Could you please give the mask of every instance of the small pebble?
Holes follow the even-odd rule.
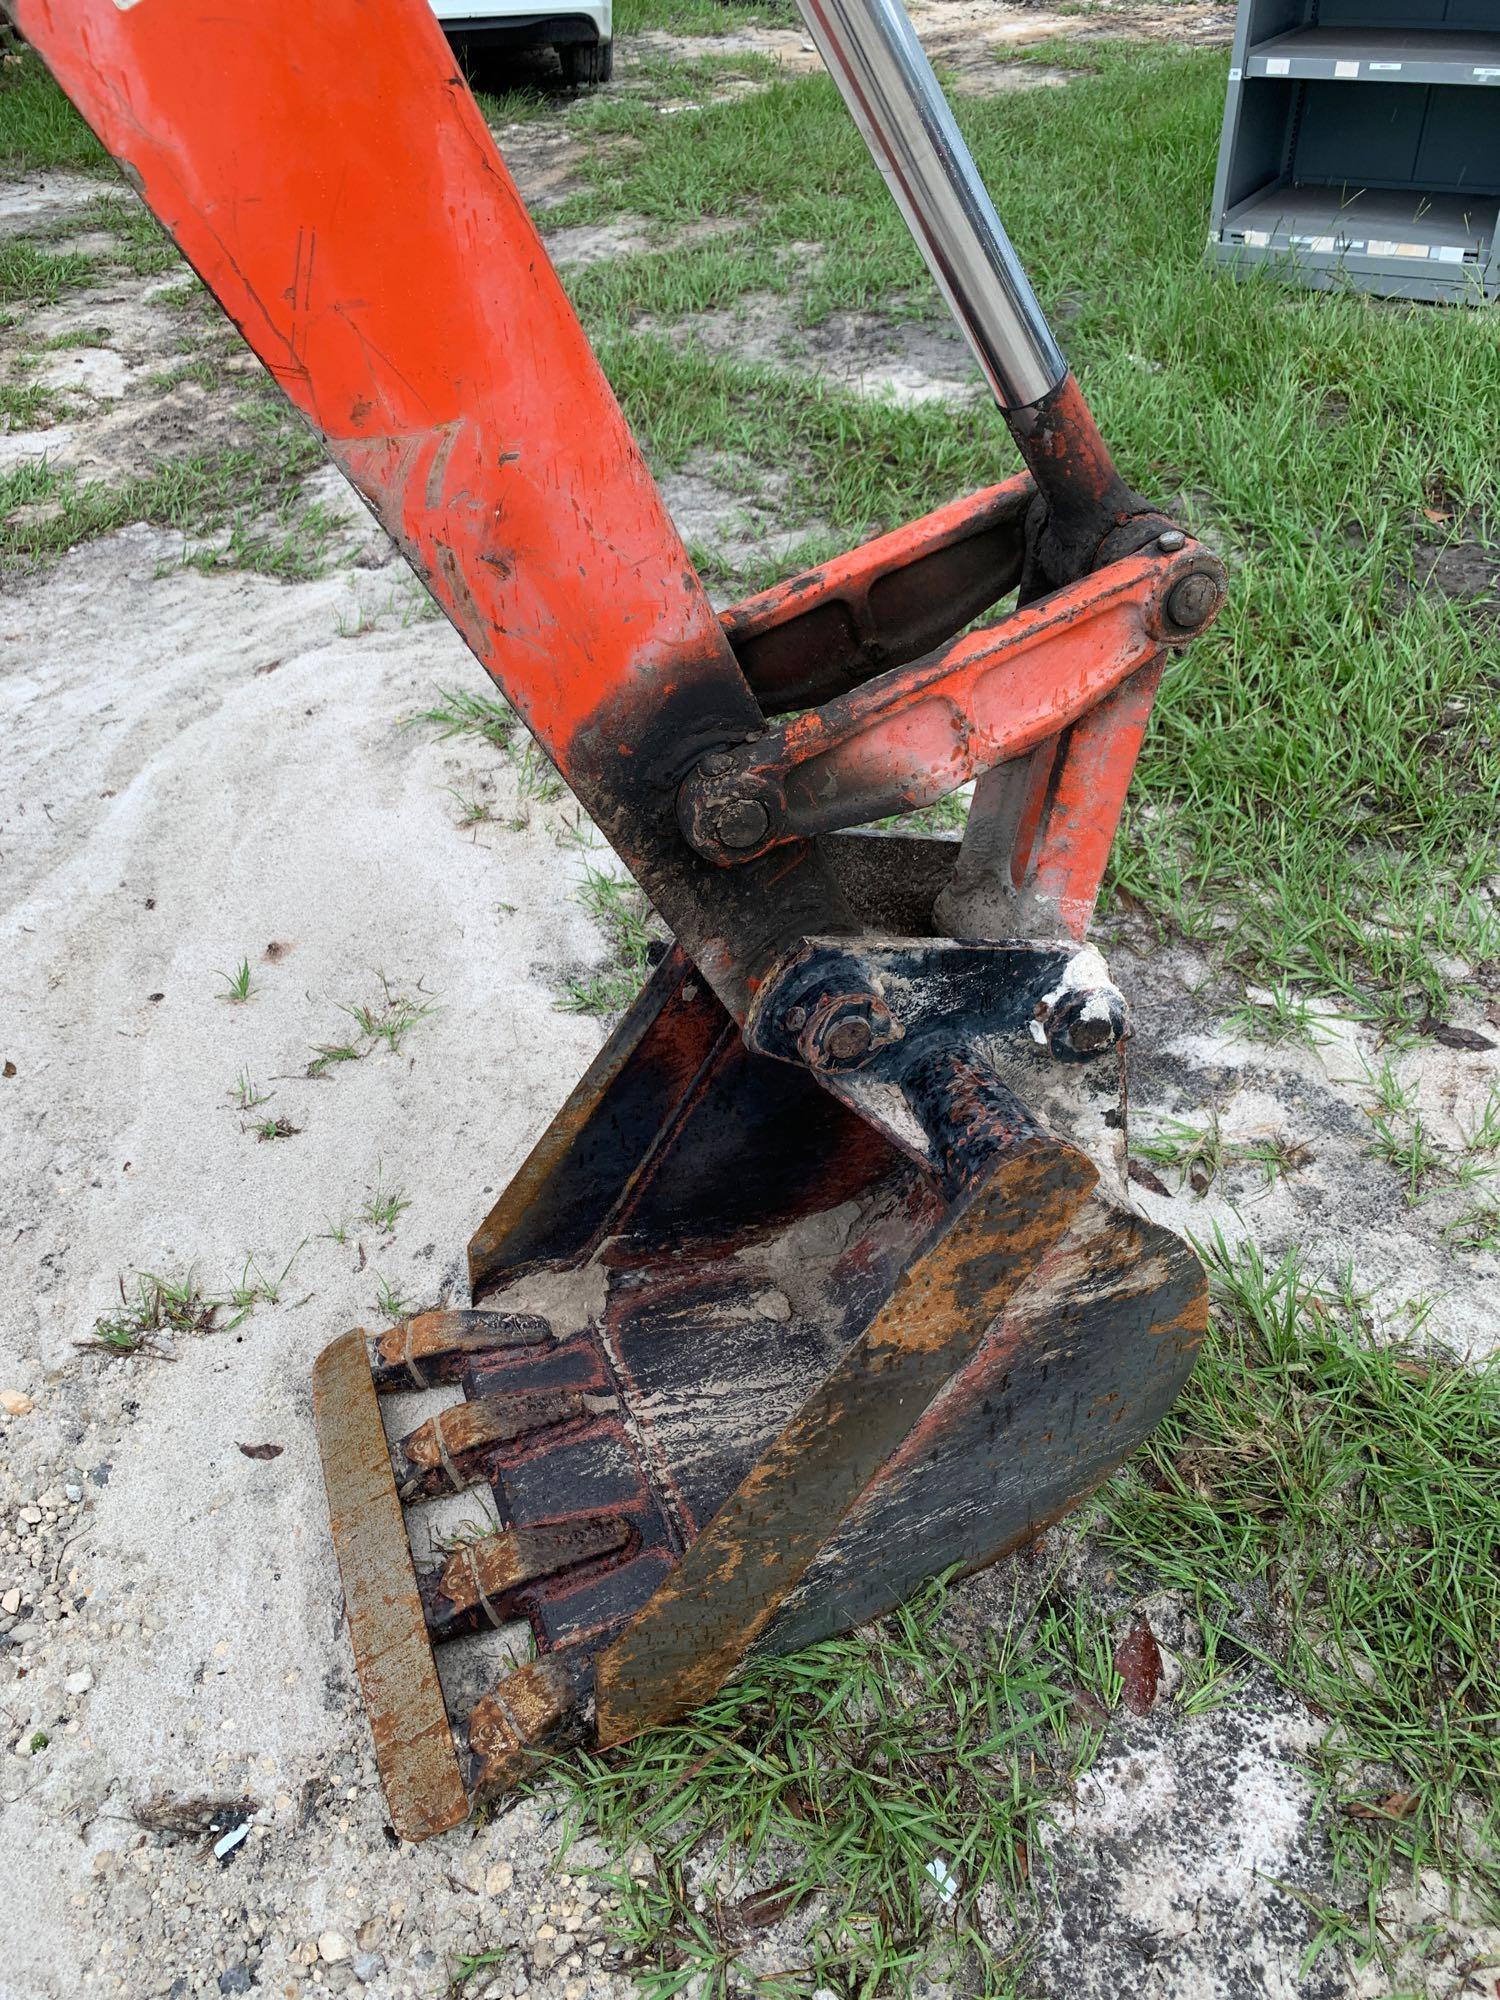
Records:
[[[0,1409],[5,1415],[15,1418],[23,1417],[32,1413],[35,1407],[33,1400],[24,1392],[13,1389],[0,1390]]]
[[[64,1682],[64,1691],[70,1695],[81,1695],[90,1691],[94,1685],[94,1676],[92,1670],[85,1668],[67,1677]]]
[[[317,1941],[317,1953],[325,1962],[334,1963],[341,1962],[350,1958],[352,1954],[352,1948],[348,1940],[340,1933],[332,1929],[321,1934]]]

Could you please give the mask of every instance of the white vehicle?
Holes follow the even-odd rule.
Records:
[[[612,72],[612,0],[484,0],[432,0],[434,11],[452,44],[479,57],[493,50],[550,45],[556,49],[567,84],[578,88],[607,82]]]

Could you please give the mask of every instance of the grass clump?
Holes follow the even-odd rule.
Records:
[[[410,993],[380,970],[374,974],[380,989],[379,998],[368,1002],[340,1003],[340,1010],[353,1021],[358,1032],[354,1039],[336,1043],[313,1045],[313,1059],[305,1073],[311,1078],[325,1078],[342,1065],[362,1060],[383,1048],[392,1055],[399,1054],[410,1031],[437,1011],[435,1002],[421,996],[420,981],[415,991]]]
[[[119,1306],[98,1317],[92,1329],[77,1345],[121,1357],[151,1354],[170,1356],[175,1338],[215,1331],[223,1302],[208,1297],[192,1275],[174,1281],[158,1274],[138,1272],[133,1292],[128,1292],[123,1277],[118,1282]]]
[[[376,1183],[368,1190],[360,1212],[360,1219],[380,1233],[387,1235],[393,1234],[400,1214],[411,1206],[411,1198],[400,1188],[386,1188],[382,1175],[378,1175]]]
[[[976,1903],[991,1888],[1010,1904],[1028,1900],[1033,1851],[1054,1803],[1099,1747],[1101,1703],[1082,1708],[1074,1694],[1087,1660],[1052,1627],[1022,1620],[1011,1631],[961,1635],[942,1614],[943,1591],[937,1585],[875,1627],[780,1660],[758,1661],[687,1722],[656,1732],[625,1751],[560,1767],[573,1798],[575,1820],[623,1854],[645,1844],[652,1868],[609,1872],[610,1887],[623,1899],[615,1934],[641,1993],[657,2000],[690,1990],[716,1995],[747,1990],[793,1998],[825,1984],[848,1994],[907,1993],[920,1975],[960,1977],[962,1991],[1010,1991],[1006,1968],[979,1927]],[[801,1915],[795,1964],[767,1974],[746,1960],[757,1932],[783,1917]],[[1090,1632],[1086,1652],[1108,1664],[1110,1648],[1104,1632]],[[716,1883],[706,1909],[698,1908],[705,1870]]]
[[[0,243],[0,305],[51,306],[67,291],[88,283],[99,271],[101,260],[90,254],[77,251],[48,252],[23,236]]]
[[[483,694],[464,689],[448,689],[439,687],[432,706],[406,717],[406,726],[425,725],[438,729],[441,741],[459,735],[475,735],[502,752],[509,749],[517,727],[517,719],[508,704],[497,694]]]
[[[574,896],[605,935],[610,957],[603,968],[568,978],[560,1004],[564,1011],[601,1016],[617,1014],[630,1005],[646,979],[656,952],[667,936],[644,891],[631,878],[615,875],[585,860],[583,881]]]
[[[259,1121],[252,1128],[258,1141],[262,1143],[273,1142],[298,1135],[302,1128],[295,1127],[284,1115]]]
[[[148,470],[117,482],[80,478],[74,469],[55,466],[45,459],[23,461],[0,475],[0,561],[21,567],[50,560],[81,543],[140,520],[176,530],[190,538],[224,537],[184,557],[198,568],[243,567],[288,580],[320,574],[341,525],[329,510],[302,498],[302,481],[323,459],[318,445],[277,396],[266,394],[240,409],[253,434],[250,442],[161,461]]]
[[[64,167],[113,174],[115,170],[108,155],[34,54],[24,50],[0,63],[0,167],[15,172]]]
[[[1223,1134],[1217,1115],[1211,1112],[1202,1124],[1180,1119],[1167,1119],[1155,1132],[1132,1138],[1133,1155],[1153,1165],[1176,1170],[1178,1192],[1186,1185],[1201,1198],[1220,1174],[1238,1168],[1254,1169],[1267,1187],[1308,1163],[1312,1156],[1306,1147],[1280,1136],[1233,1138]]]
[[[1348,1286],[1333,1291],[1312,1282],[1293,1253],[1272,1266],[1250,1245],[1231,1255],[1220,1240],[1211,1254],[1217,1303],[1212,1337],[1184,1396],[1151,1441],[1104,1492],[1102,1541],[1134,1570],[1191,1595],[1204,1625],[1230,1631],[1240,1648],[1264,1660],[1328,1725],[1316,1762],[1338,1883],[1358,1897],[1361,1948],[1382,1949],[1376,1902],[1390,1881],[1434,1867],[1500,1908],[1500,1662],[1494,1639],[1500,1628],[1500,1370],[1372,1341],[1365,1307]]]
[[[248,959],[242,959],[234,971],[220,971],[216,975],[224,984],[224,990],[220,997],[234,1004],[244,1004],[255,989]]]
[[[628,36],[656,30],[674,34],[721,35],[743,27],[796,27],[802,21],[793,0],[751,0],[751,4],[739,4],[737,0],[621,0],[613,16],[615,34]]]

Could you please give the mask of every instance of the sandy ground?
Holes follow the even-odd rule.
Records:
[[[383,1288],[422,1303],[460,1299],[466,1238],[601,1040],[603,1025],[557,1007],[567,976],[602,961],[606,945],[570,899],[582,866],[576,808],[522,797],[515,766],[480,743],[405,725],[438,686],[479,686],[478,671],[361,513],[318,475],[350,525],[330,574],[310,584],[183,568],[180,537],[132,526],[0,591],[6,1179],[0,1228],[0,1387],[19,1398],[0,1439],[0,1859],[8,1889],[0,1990],[9,2000],[362,1990],[381,2000],[436,2000],[461,1952],[499,1953],[468,1990],[575,2000],[627,1994],[585,1848],[557,1869],[558,1804],[548,1795],[415,1850],[389,1838],[348,1652],[310,1421],[309,1364],[350,1323],[377,1323]],[[1298,1895],[1327,1883],[1300,1756],[1319,1725],[1270,1679],[1254,1679],[1229,1708],[1191,1720],[1169,1707],[1121,1725],[1049,1842],[1055,1875],[1036,1971],[1038,1992],[1205,2000],[1384,1993],[1374,1976],[1299,1968],[1308,1930]],[[1250,1233],[1270,1251],[1301,1243],[1315,1271],[1352,1263],[1392,1333],[1425,1301],[1446,1340],[1470,1353],[1495,1343],[1494,1257],[1455,1255],[1442,1238],[1452,1206],[1406,1207],[1392,1174],[1369,1159],[1366,1070],[1384,1055],[1369,1031],[1331,1020],[1319,1051],[1243,1040],[1212,967],[1179,953],[1147,962],[1125,932],[1115,962],[1141,1020],[1131,1088],[1139,1127],[1216,1112],[1230,1140],[1281,1139],[1307,1156],[1269,1189],[1242,1167],[1208,1189],[1136,1196],[1173,1227]],[[47,432],[0,437],[0,465],[43,451],[98,473],[235,419],[233,391],[151,385],[173,333],[158,281],[120,281],[35,315],[32,339],[106,323],[109,344],[51,353],[74,412]],[[871,323],[790,341],[751,300],[752,332],[788,367],[822,368],[862,393],[966,397],[973,377],[941,333]],[[137,1270],[259,1293],[242,1321],[125,1362],[77,1345]],[[1439,1138],[1457,1145],[1500,1082],[1500,1051],[1430,1047],[1396,1059]],[[775,496],[750,509],[707,465],[674,476],[666,491],[687,532],[743,556],[771,543]],[[352,1039],[348,1007],[425,1010],[398,1043],[310,1078],[313,1048]],[[0,189],[0,228],[40,228],[95,194],[96,184],[56,174]],[[512,154],[541,211],[567,182],[566,134],[526,126]],[[1445,1993],[1481,1993],[1462,1971],[1481,1941],[1450,1928]],[[1181,1604],[1145,1606],[1164,1645],[1192,1646]],[[967,1586],[966,1616],[1003,1616],[1004,1579]],[[221,1860],[184,1823],[250,1827]],[[376,1189],[409,1199],[389,1230],[361,1216]],[[563,258],[615,254],[620,239],[572,231]],[[464,830],[457,798],[478,791],[495,817]],[[1100,1100],[1064,1114],[1104,1140]],[[253,1113],[233,1102],[242,1075],[268,1096]],[[242,959],[253,981],[243,1005],[223,996]],[[739,336],[711,318],[691,330],[708,344]],[[254,1125],[273,1115],[296,1131],[264,1142]]]

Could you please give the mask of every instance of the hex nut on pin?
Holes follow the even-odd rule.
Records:
[[[742,798],[728,801],[716,813],[713,822],[714,836],[722,847],[735,851],[742,851],[753,847],[764,838],[770,827],[770,816],[765,806],[757,800]]]
[[[826,997],[809,1011],[799,1007],[788,1010],[787,1025],[791,1028],[793,1016],[803,1016],[797,1052],[809,1068],[827,1070],[858,1066],[876,1049],[901,1038],[904,1032],[883,1000],[873,993],[848,993]]]

